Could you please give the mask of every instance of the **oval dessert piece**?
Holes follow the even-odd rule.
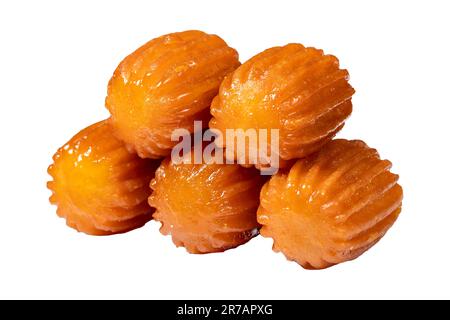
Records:
[[[293,260],[306,268],[319,269],[350,260],[355,259],[379,241],[396,220],[400,212],[403,194],[401,186],[397,182],[399,176],[390,172],[391,163],[386,160],[381,160],[376,150],[368,147],[364,142],[356,140],[351,141],[338,139],[329,143],[318,152],[296,162],[288,172],[281,172],[274,176],[264,186],[261,192],[261,202],[258,212],[258,222],[262,224],[261,235],[274,239],[274,250],[283,252],[289,260]]]
[[[170,141],[173,130],[182,128],[193,132],[195,120],[208,122],[210,118],[209,108],[212,100],[217,93],[220,85],[225,75],[231,72],[240,65],[237,51],[228,46],[220,37],[199,31],[184,31],[165,35],[150,41],[125,58],[116,69],[109,83],[106,105],[110,112],[115,133],[120,139],[126,142],[129,148],[136,151],[139,156],[146,158],[161,158],[168,155],[176,142]]]
[[[147,187],[159,163],[157,160],[141,159],[135,154],[129,153],[123,144],[113,136],[109,123],[105,120],[92,125],[81,131],[55,153],[53,157],[54,163],[47,169],[53,180],[48,183],[48,187],[52,192],[50,199],[51,203],[57,205],[57,214],[66,219],[67,225],[79,231],[92,235],[106,235],[125,232],[142,226],[151,219],[152,210],[146,200],[152,191]]]
[[[223,133],[224,139],[215,140],[219,147],[233,148],[234,153],[230,156],[240,160],[245,165],[254,164],[259,167],[271,165],[270,154],[276,153],[280,156],[279,167],[287,166],[289,160],[304,157],[318,150],[325,144],[330,141],[343,126],[345,121],[352,111],[351,98],[355,90],[348,84],[349,75],[347,71],[340,69],[338,59],[331,55],[324,55],[323,51],[313,48],[306,48],[300,44],[289,44],[282,47],[273,47],[258,54],[239,67],[223,81],[218,95],[214,98],[211,108],[212,118],[209,126]],[[236,146],[236,139],[226,138],[225,129],[242,129],[241,133],[236,133],[237,138],[241,138],[250,129],[265,129],[269,131],[265,136],[269,146],[266,157],[262,152],[251,154],[253,147],[247,143],[244,147]],[[275,149],[272,139],[274,129],[278,131],[278,145]]]
[[[189,253],[207,253],[223,251],[243,244],[258,234],[256,217],[256,213],[259,203],[259,193],[264,181],[262,177],[255,168],[245,168],[236,164],[187,164],[181,163],[175,164],[168,158],[163,161],[151,183],[153,192],[149,199],[149,204],[156,209],[153,219],[162,222],[161,233],[165,235],[171,235],[175,246],[184,246]],[[188,153],[185,157],[192,157]]]

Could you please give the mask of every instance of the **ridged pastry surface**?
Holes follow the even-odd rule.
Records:
[[[396,220],[400,212],[403,194],[401,186],[397,182],[399,176],[390,172],[391,163],[386,160],[381,160],[376,150],[368,147],[364,142],[356,140],[352,141],[338,139],[329,143],[318,152],[306,158],[299,160],[287,172],[281,172],[274,176],[264,186],[261,192],[261,202],[258,212],[258,222],[262,224],[261,235],[274,239],[274,250],[283,252],[289,260],[294,260],[305,268],[320,269],[349,260],[355,259],[379,241]]]
[[[149,199],[150,206],[157,208],[153,218],[161,222],[162,226],[160,230],[162,234],[171,235],[175,245],[185,247],[189,253],[207,253],[223,251],[243,244],[258,234],[257,228],[256,213],[259,203],[259,193],[263,184],[263,178],[258,171],[252,168],[245,168],[235,164],[175,164],[166,158],[157,171],[151,185],[153,192]]]
[[[57,151],[53,158],[53,164],[47,169],[53,180],[48,183],[48,187],[52,192],[50,199],[51,203],[57,205],[57,214],[66,219],[67,225],[81,232],[93,235],[106,235],[125,232],[143,225],[151,219],[152,210],[146,201],[151,191],[148,186],[159,163],[155,160],[141,159],[135,154],[129,153],[123,144],[113,136],[111,128],[107,120],[92,125],[82,130],[67,143]]]
[[[226,129],[279,129],[279,145],[280,167],[286,166],[288,160],[304,157],[318,150],[333,138],[342,127],[352,111],[351,97],[355,91],[348,82],[349,76],[347,70],[340,69],[338,59],[334,56],[325,54],[320,50],[298,44],[289,44],[282,47],[273,47],[258,54],[239,67],[223,81],[218,95],[214,98],[211,108],[212,118],[209,126],[224,133]],[[244,148],[235,148],[234,157],[244,159],[249,153],[249,145]],[[215,140],[221,148],[237,143],[231,139]],[[259,156],[255,159],[247,158],[258,166],[271,161]]]
[[[176,142],[171,141],[171,134],[174,129],[184,128],[193,133],[194,127],[194,119],[204,121],[206,125],[210,118],[209,108],[212,100],[217,93],[223,78],[239,66],[238,53],[226,44],[220,37],[193,30],[168,34],[154,39],[148,42],[124,59],[116,69],[109,83],[106,105],[110,112],[115,133],[120,139],[126,142],[129,148],[136,151],[143,158],[161,158],[167,156]]]

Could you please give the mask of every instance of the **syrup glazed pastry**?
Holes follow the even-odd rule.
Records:
[[[171,135],[174,129],[182,128],[193,132],[194,120],[209,121],[210,117],[209,109],[211,101],[217,93],[220,85],[225,75],[231,72],[239,66],[238,53],[227,45],[220,37],[199,31],[186,31],[162,36],[147,43],[125,58],[116,69],[109,83],[106,105],[110,112],[115,133],[121,140],[125,141],[130,149],[136,151],[139,156],[146,158],[161,158],[170,154],[170,150],[177,142],[171,141]]]
[[[183,246],[191,253],[205,253],[220,252],[244,244],[258,233],[257,228],[256,213],[259,203],[259,193],[264,182],[263,178],[258,171],[252,168],[245,168],[235,164],[175,164],[167,158],[163,161],[151,183],[153,192],[149,199],[149,204],[157,209],[152,217],[162,223],[161,233],[165,235],[171,234],[175,246]],[[184,156],[192,157],[192,152]]]
[[[79,231],[93,235],[106,235],[125,232],[142,226],[151,219],[152,210],[147,203],[147,199],[151,192],[148,187],[150,180],[154,177],[154,173],[159,163],[155,160],[143,159],[134,154],[129,153],[122,142],[113,137],[111,128],[106,120],[87,127],[76,135],[66,144],[57,151],[53,158],[54,162],[47,170],[54,180],[47,183],[48,187],[53,193],[49,201],[57,206],[57,214],[66,219],[67,225]]]
[[[325,146],[317,153],[296,162],[288,173],[279,173],[271,178],[264,186],[261,192],[261,203],[257,214],[258,222],[262,224],[261,235],[274,238],[274,250],[283,252],[289,260],[294,260],[305,268],[320,269],[356,258],[379,241],[396,220],[401,210],[402,188],[397,184],[398,176],[390,172],[391,163],[386,160],[380,160],[377,150],[369,148],[363,141],[334,140]]]
[[[340,69],[338,59],[331,55],[324,55],[322,50],[307,48],[300,44],[289,44],[283,47],[270,48],[255,56],[243,64],[223,81],[218,95],[214,99],[210,109],[213,117],[210,122],[210,127],[225,132],[226,128],[239,129],[279,129],[279,143],[280,167],[287,166],[286,160],[304,157],[316,151],[333,138],[336,133],[342,128],[346,119],[352,112],[351,97],[355,91],[348,82],[348,71]],[[254,161],[243,164],[254,164],[258,167],[271,162],[269,158],[265,159],[259,154],[256,159],[248,158],[249,148],[247,143],[245,148],[235,148],[234,157],[243,161]],[[216,141],[219,147],[229,147],[237,142],[232,139],[227,140],[225,137]],[[271,145],[271,137],[267,141]]]

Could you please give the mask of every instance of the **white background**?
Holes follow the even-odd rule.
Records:
[[[449,21],[450,9],[448,1],[233,1],[128,1],[2,1],[0,5],[0,216],[0,298],[268,298],[450,298],[450,248],[449,168],[450,62]],[[394,163],[393,171],[400,174],[405,195],[402,215],[395,225],[378,245],[356,260],[321,271],[307,271],[271,251],[271,240],[259,237],[236,249],[221,254],[188,255],[183,248],[175,249],[170,238],[159,235],[157,222],[151,222],[141,229],[122,235],[107,237],[90,237],[67,228],[48,201],[46,169],[55,150],[82,128],[108,116],[104,103],[107,81],[122,58],[147,41],[162,34],[194,28],[218,34],[240,52],[241,62],[268,47],[294,42],[320,48],[339,57],[342,66],[350,71],[352,84],[357,92],[354,97],[354,111],[340,137],[363,139]]]

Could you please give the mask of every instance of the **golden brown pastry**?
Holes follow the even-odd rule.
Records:
[[[217,93],[224,76],[239,66],[238,53],[227,45],[220,37],[199,31],[184,31],[165,35],[150,41],[125,58],[116,69],[109,83],[106,105],[110,112],[115,133],[120,139],[126,142],[129,148],[136,151],[143,158],[161,158],[168,155],[171,149],[177,142],[171,141],[171,134],[174,129],[183,128],[193,132],[194,120],[201,120],[207,123],[210,118],[209,108],[212,100]]]
[[[191,253],[207,253],[223,251],[240,245],[248,241],[258,233],[257,228],[256,213],[259,203],[259,193],[263,183],[263,178],[258,171],[252,168],[245,168],[235,164],[175,164],[169,159],[165,159],[157,171],[151,185],[153,192],[149,199],[150,206],[157,208],[153,218],[162,223],[161,232],[166,235],[172,235],[173,242],[178,246],[183,246]],[[193,155],[189,154],[184,157],[190,157]]]
[[[351,97],[355,91],[348,82],[349,76],[347,70],[340,69],[338,59],[331,55],[324,55],[322,50],[307,48],[300,44],[289,44],[283,47],[270,48],[258,54],[243,64],[223,81],[218,96],[214,98],[211,108],[212,118],[209,127],[219,130],[225,136],[225,129],[279,129],[279,148],[268,149],[268,156],[249,157],[249,148],[248,143],[244,148],[234,147],[234,159],[242,159],[244,165],[256,164],[257,167],[267,166],[271,161],[270,156],[271,152],[278,152],[281,158],[280,167],[287,166],[287,160],[304,157],[318,150],[331,139],[343,126],[345,121],[352,111]],[[236,144],[236,139],[229,139],[215,140],[219,147],[229,147]],[[273,147],[269,130],[266,141]]]
[[[397,182],[398,176],[390,172],[391,163],[386,160],[380,160],[377,150],[369,148],[363,141],[334,140],[325,146],[317,153],[298,161],[288,172],[281,172],[274,176],[264,186],[261,192],[261,202],[258,212],[258,222],[262,224],[261,235],[274,238],[274,250],[283,252],[288,259],[293,260],[306,268],[320,269],[356,258],[379,241],[396,220],[401,210],[402,188]]]
[[[152,210],[146,201],[151,192],[148,186],[159,163],[155,160],[141,159],[135,154],[129,153],[123,144],[112,135],[111,127],[106,120],[87,127],[76,135],[66,144],[57,151],[53,158],[54,162],[47,170],[54,180],[48,182],[48,187],[52,192],[51,203],[57,205],[57,212],[59,216],[65,218],[68,226],[85,233],[93,235],[106,235],[125,232],[140,227],[151,219]]]

